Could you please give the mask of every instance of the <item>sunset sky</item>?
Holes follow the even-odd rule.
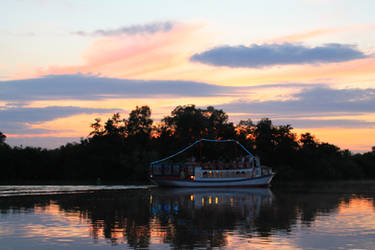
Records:
[[[147,105],[151,107],[153,120],[158,121],[178,105],[195,104],[199,107],[213,106],[224,110],[233,122],[250,118],[255,121],[268,116],[276,125],[291,124],[297,134],[308,131],[321,140],[355,152],[370,151],[375,142],[375,1],[371,0],[267,0],[263,1],[177,0],[137,1],[107,0],[1,0],[0,13],[0,131],[7,135],[7,142],[11,145],[37,146],[53,148],[89,135],[91,122],[97,117],[106,118],[119,111],[124,118],[137,106]]]

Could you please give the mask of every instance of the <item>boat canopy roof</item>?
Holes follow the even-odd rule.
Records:
[[[251,158],[255,158],[255,156],[250,152],[239,142],[235,140],[231,139],[224,140],[206,139],[199,139],[190,145],[181,150],[174,154],[159,160],[152,162],[151,161],[151,165],[159,163],[165,161],[174,157],[182,153],[191,148],[195,145],[199,143],[204,141],[208,142],[227,143],[231,142],[234,143],[238,144],[250,157]]]

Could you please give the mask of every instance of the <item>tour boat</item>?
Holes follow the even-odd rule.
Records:
[[[250,187],[264,187],[269,186],[271,181],[274,176],[272,169],[265,166],[261,166],[259,158],[250,153],[242,144],[235,140],[222,140],[200,139],[178,152],[161,160],[155,161],[150,164],[150,180],[155,184],[160,186],[181,187],[241,187],[245,186]],[[174,158],[201,142],[228,143],[233,143],[239,145],[241,149],[245,151],[246,155],[225,163],[216,160],[212,162],[196,161],[194,157],[188,160],[181,162],[176,162]]]

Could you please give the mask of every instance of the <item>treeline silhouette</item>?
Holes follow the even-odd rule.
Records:
[[[127,119],[122,118],[118,112],[104,122],[97,118],[91,126],[92,130],[89,136],[78,143],[69,143],[59,148],[50,150],[32,147],[12,147],[5,143],[6,136],[0,132],[0,146],[1,172],[0,179],[1,183],[34,182],[86,182],[91,183],[102,182],[139,183],[146,182],[150,162],[172,154],[201,138],[216,139],[236,139],[252,152],[260,157],[262,164],[272,167],[276,173],[275,182],[301,180],[367,179],[375,179],[375,150],[362,154],[353,154],[348,150],[341,150],[337,146],[317,140],[311,133],[304,133],[300,135],[293,133],[291,125],[285,125],[275,126],[269,118],[262,119],[255,124],[250,119],[241,121],[235,124],[228,120],[228,116],[224,111],[210,106],[205,109],[198,108],[194,105],[176,106],[169,116],[164,117],[160,123],[154,123],[151,117],[151,110],[148,106],[136,107],[129,115]],[[240,153],[226,145],[211,145],[201,145],[189,151],[184,157],[216,157],[232,158]]]

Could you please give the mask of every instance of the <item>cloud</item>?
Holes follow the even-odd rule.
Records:
[[[40,128],[33,128],[29,125],[48,121],[53,120],[58,118],[67,117],[74,115],[86,113],[90,114],[97,113],[109,113],[120,112],[120,109],[102,109],[92,108],[70,107],[48,106],[50,107],[38,108],[30,108],[24,107],[10,108],[0,109],[0,131],[1,131],[7,134],[47,134],[59,132],[62,132],[61,130],[55,130]],[[63,132],[69,131],[71,130],[64,130]]]
[[[173,80],[177,79],[192,80],[186,75],[197,74],[191,67],[197,67],[189,62],[189,58],[195,51],[199,51],[206,47],[211,35],[203,30],[205,24],[199,23],[190,23],[188,24],[167,22],[162,24],[154,25],[138,25],[137,28],[112,30],[106,34],[116,34],[127,31],[129,33],[131,29],[132,35],[101,35],[86,47],[80,54],[83,63],[72,65],[61,65],[57,62],[44,67],[36,67],[32,68],[28,67],[21,68],[17,67],[17,71],[13,70],[11,75],[5,77],[10,80],[35,78],[47,75],[75,74],[80,73],[88,74],[93,73],[109,77],[140,79],[164,79]],[[200,78],[193,78],[198,81]]]
[[[332,35],[333,33],[342,32],[346,31],[353,28],[351,25],[350,27],[346,26],[346,27],[325,28],[323,28],[307,31],[297,33],[284,36],[273,39],[272,42],[279,43],[293,42],[300,41],[304,41],[308,39],[325,35]]]
[[[163,81],[108,78],[91,75],[75,74],[77,75],[54,75],[33,79],[0,82],[0,101],[4,102],[0,109],[0,131],[10,134],[33,134],[41,136],[45,134],[60,135],[63,129],[76,129],[75,125],[64,126],[67,121],[61,121],[57,132],[56,119],[63,118],[70,119],[71,116],[80,114],[107,113],[112,113],[120,111],[115,109],[103,109],[75,107],[65,107],[53,106],[42,108],[32,108],[25,106],[30,102],[40,100],[98,100],[139,98],[152,100],[157,99],[187,97],[188,101],[193,97],[212,97],[220,101],[216,102],[215,107],[222,109],[234,120],[250,118],[254,119],[268,117],[283,124],[288,123],[295,127],[320,127],[365,128],[374,127],[374,122],[360,118],[369,113],[375,113],[375,88],[361,89],[354,88],[340,89],[335,89],[323,84],[299,83],[277,83],[238,87],[222,86],[199,82],[189,81]],[[281,98],[275,97],[267,100],[255,99],[260,93],[271,92],[283,93],[280,88],[293,90]],[[226,98],[237,101],[223,103]],[[78,134],[65,131],[67,135],[72,136]],[[353,116],[362,116],[357,119]],[[208,100],[206,105],[211,105]],[[47,120],[51,123],[44,124]]]
[[[72,143],[81,141],[79,137],[64,137],[46,136],[42,136],[40,137],[7,137],[6,141],[9,145],[18,146],[20,145],[27,146],[46,148],[52,149],[53,148],[57,148],[68,143]]]
[[[269,42],[279,43],[292,42],[304,41],[308,39],[322,36],[327,35],[331,35],[335,33],[344,32],[358,31],[358,30],[371,32],[375,29],[375,25],[357,25],[359,24],[355,25],[336,27],[322,28],[291,34],[273,39]]]
[[[148,34],[153,34],[159,32],[167,32],[171,30],[174,26],[175,25],[174,23],[169,21],[170,22],[157,22],[140,25],[137,25],[125,26],[115,29],[99,29],[92,32],[78,31],[72,33],[78,35],[83,36],[114,36],[125,35]]]
[[[38,108],[30,108],[24,107],[12,108],[4,109],[0,110],[0,125],[2,121],[15,122],[28,122],[32,123],[37,122],[41,122],[55,119],[57,118],[66,117],[78,114],[87,113],[105,113],[121,111],[118,109],[109,109],[87,108],[67,106],[48,106],[50,107]]]
[[[56,133],[62,131],[48,129],[42,128],[34,128],[30,127],[27,123],[19,122],[1,121],[0,124],[0,131],[6,134],[6,135],[10,134],[25,135],[31,135],[29,134],[36,135],[43,135]],[[71,132],[70,130],[66,130],[62,132]]]
[[[371,122],[362,120],[346,119],[282,119],[280,123],[281,124],[291,124],[293,128],[328,128],[332,127],[349,128],[371,128],[375,127],[375,122]],[[279,124],[279,120],[273,120],[274,124]]]
[[[285,83],[281,83],[261,84],[257,84],[259,85],[241,87],[240,89],[245,90],[267,89],[276,88],[283,88],[288,89],[286,88],[300,89],[315,88],[319,87],[323,87],[327,86],[325,84],[317,83],[291,83],[287,82]]]
[[[70,74],[83,73],[88,74],[92,72],[111,77],[139,79],[168,79],[173,80],[177,78],[186,78],[181,76],[186,70],[191,71],[189,60],[194,51],[199,51],[207,41],[208,34],[201,31],[203,24],[194,23],[190,24],[177,24],[173,25],[170,31],[152,33],[138,33],[133,35],[113,36],[101,36],[84,49],[81,54],[83,63],[79,65],[51,65],[45,68],[41,68],[34,73],[31,77],[39,77],[45,75]],[[31,78],[29,72],[21,72],[13,77],[21,79]]]
[[[365,113],[375,113],[375,89],[334,89],[327,87],[322,87],[321,86],[314,88],[307,88],[298,93],[292,95],[289,100],[281,101],[254,101],[240,100],[219,106],[227,112],[245,113],[261,115],[263,117],[267,117],[282,116],[286,117],[290,115],[295,117],[300,116],[317,115],[315,116],[346,114],[353,115]]]
[[[110,78],[101,77],[89,75],[75,74],[77,75],[52,75],[39,78],[22,80],[4,81],[0,82],[0,101],[21,101],[44,100],[70,99],[85,100],[94,100],[110,98],[174,96],[192,96],[196,97],[203,96],[209,96],[226,95],[230,93],[234,94],[237,88],[226,87],[204,83],[191,81],[158,81],[148,80],[150,81]]]
[[[348,61],[358,59],[366,58],[369,57],[355,47],[356,46],[350,45],[333,43],[311,48],[297,44],[286,43],[282,44],[266,44],[260,45],[254,44],[248,47],[244,46],[222,46],[211,49],[198,54],[194,54],[190,59],[192,61],[217,66],[239,67],[258,68],[276,65],[301,64],[331,63]]]

